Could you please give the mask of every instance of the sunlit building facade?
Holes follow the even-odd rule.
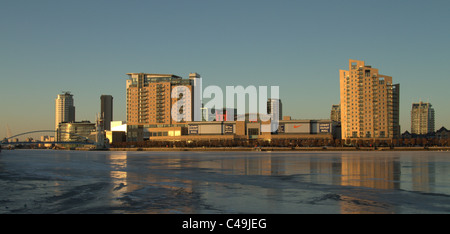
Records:
[[[400,88],[399,84],[393,84],[393,79],[389,76],[379,74],[378,69],[367,65],[363,61],[353,60],[349,60],[349,70],[340,70],[340,96],[342,139],[351,139],[374,140],[372,139],[388,140],[400,137],[399,112],[399,102]]]
[[[73,95],[69,92],[65,92],[61,94],[58,94],[56,99],[55,100],[55,130],[59,129],[58,128],[58,125],[62,122],[68,122],[75,121],[75,111]]]
[[[96,126],[95,123],[91,123],[90,121],[81,121],[79,122],[63,122],[59,124],[59,129],[57,133],[57,141],[62,142],[85,142],[89,139],[92,141],[96,141],[93,137],[96,130]]]
[[[341,122],[341,110],[340,105],[332,105],[330,116],[330,119],[335,122]]]
[[[411,116],[411,134],[424,134],[433,133],[435,130],[435,113],[434,109],[430,103],[426,103],[421,102],[417,103],[413,103],[412,105]]]
[[[127,98],[127,141],[140,141],[154,134],[160,134],[156,132],[168,132],[172,135],[181,135],[182,127],[187,127],[186,122],[192,120],[193,116],[193,89],[195,81],[201,76],[197,73],[191,73],[188,80],[181,77],[171,74],[128,73],[129,78],[126,82]],[[178,88],[187,88],[191,95],[182,96],[182,94],[173,96],[172,95],[177,92]],[[182,118],[177,121],[173,120],[171,112],[176,103],[176,110]]]

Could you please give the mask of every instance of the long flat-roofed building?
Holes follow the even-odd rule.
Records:
[[[340,96],[342,139],[357,139],[370,140],[374,139],[387,140],[400,137],[399,112],[399,84],[393,84],[393,79],[389,76],[379,74],[379,70],[370,66],[365,65],[364,61],[353,60],[349,60],[349,70],[340,70]]]
[[[148,140],[159,141],[180,141],[225,140],[263,140],[267,141],[274,140],[292,140],[319,139],[333,140],[333,124],[331,120],[280,120],[278,123],[278,128],[276,132],[262,132],[262,125],[270,122],[254,121],[249,121],[248,118],[244,121],[197,121],[187,122],[187,131],[173,131],[173,128],[154,128]]]

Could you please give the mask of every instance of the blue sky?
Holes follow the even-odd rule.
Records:
[[[394,82],[401,84],[401,131],[410,130],[410,110],[412,101],[430,101],[436,109],[436,127],[450,127],[449,89],[450,81],[450,29],[450,1],[444,0],[418,1],[414,0],[366,1],[335,0],[301,1],[233,0],[149,1],[76,1],[24,0],[8,1],[2,0],[0,6],[0,138],[6,137],[6,124],[13,133],[42,129],[52,129],[54,125],[54,100],[61,91],[71,91],[74,95],[77,121],[94,119],[100,108],[100,96],[106,93],[114,96],[114,120],[126,120],[125,81],[129,72],[166,73],[187,77],[190,72],[199,72],[203,78],[203,85],[279,86],[284,114],[300,119],[329,119],[331,105],[339,103],[339,69],[347,69],[349,59],[359,59],[379,69],[381,74],[393,76]]]

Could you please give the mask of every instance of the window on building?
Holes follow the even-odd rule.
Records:
[[[248,135],[259,135],[259,129],[257,128],[249,128],[248,131]]]

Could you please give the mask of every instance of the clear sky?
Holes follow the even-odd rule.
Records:
[[[54,100],[61,91],[71,91],[74,95],[77,121],[86,120],[95,121],[95,115],[100,111],[100,96],[105,93],[114,96],[114,120],[126,120],[125,82],[127,73],[135,72],[175,74],[187,78],[190,72],[199,72],[203,78],[203,86],[251,85],[260,86],[279,85],[284,114],[299,119],[330,119],[331,104],[339,104],[339,69],[348,69],[348,59],[364,60],[367,64],[379,69],[381,74],[392,76],[401,86],[401,131],[410,130],[410,110],[412,101],[430,101],[436,109],[436,128],[443,126],[450,128],[449,88],[450,84],[450,0],[419,1],[415,0],[357,0],[321,0],[311,1],[289,0],[270,1],[264,0],[166,0],[162,1],[110,0],[78,1],[54,0],[2,0],[0,6],[0,136],[5,138],[7,124],[13,134],[34,130],[54,128]]]

